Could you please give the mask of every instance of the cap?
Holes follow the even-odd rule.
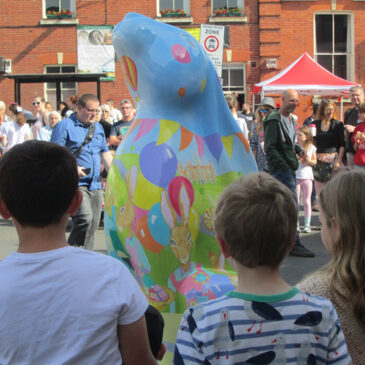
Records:
[[[270,107],[274,109],[275,109],[275,104],[273,98],[269,97],[265,97],[261,100],[260,105],[270,106],[268,107]]]

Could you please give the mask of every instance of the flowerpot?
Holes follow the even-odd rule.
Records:
[[[169,14],[165,13],[167,14],[161,14],[161,17],[186,17],[186,13],[183,14],[179,13],[167,13]]]
[[[217,17],[235,17],[243,15],[240,13],[242,12],[228,12],[224,13],[215,13],[214,16]]]
[[[57,19],[72,18],[72,14],[57,15],[55,14],[47,14],[47,19]]]

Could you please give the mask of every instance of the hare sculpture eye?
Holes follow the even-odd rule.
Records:
[[[173,239],[170,239],[170,245],[173,246],[177,246],[177,242]]]

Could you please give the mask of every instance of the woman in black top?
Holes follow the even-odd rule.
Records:
[[[344,127],[342,122],[335,119],[334,120],[335,106],[332,100],[328,99],[323,99],[320,104],[318,111],[318,119],[314,123],[316,127],[316,135],[314,138],[314,143],[317,149],[317,160],[323,160],[321,161],[332,163],[334,172],[338,171],[341,167],[341,163],[345,150],[344,131]],[[317,194],[319,194],[325,184],[315,181]]]

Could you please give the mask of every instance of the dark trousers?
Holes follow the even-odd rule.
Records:
[[[288,187],[292,193],[294,199],[298,210],[298,199],[296,191],[296,180],[295,173],[291,170],[288,170],[284,171],[277,171],[272,174],[273,178],[274,177]],[[295,245],[300,244],[301,244],[299,234],[297,231]]]

